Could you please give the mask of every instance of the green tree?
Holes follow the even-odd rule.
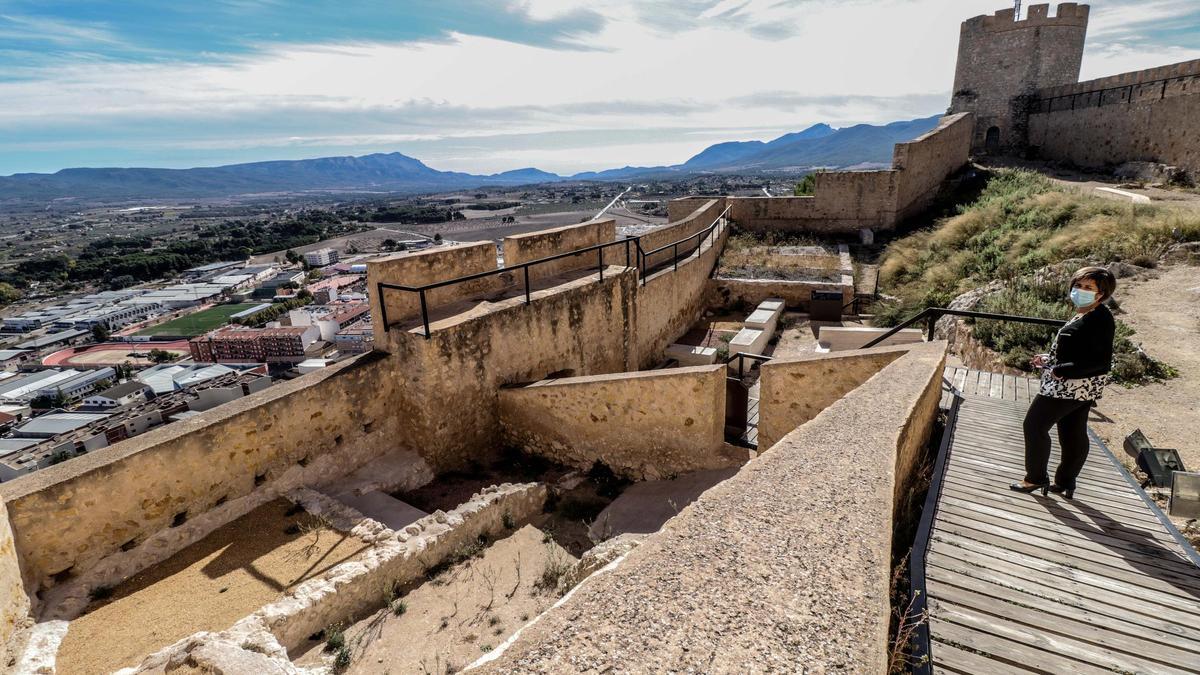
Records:
[[[436,244],[440,244],[443,242],[443,238],[441,234],[440,233],[436,233],[433,238],[434,243]]]
[[[156,364],[161,364],[170,362],[175,360],[176,356],[170,352],[157,348],[153,348],[148,355],[149,360]]]
[[[285,257],[288,262],[294,264],[300,262],[303,258],[293,250],[289,249],[285,253]]]
[[[94,342],[100,343],[107,342],[110,338],[110,332],[105,324],[101,323],[95,323],[92,327],[91,331]]]
[[[816,173],[811,173],[804,176],[800,182],[795,185],[794,192],[794,196],[809,196],[815,194],[816,178]]]

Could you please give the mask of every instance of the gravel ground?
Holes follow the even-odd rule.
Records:
[[[1152,279],[1124,282],[1118,286],[1116,296],[1124,313],[1120,318],[1137,332],[1133,340],[1140,343],[1150,355],[1178,369],[1179,377],[1165,382],[1130,388],[1113,385],[1108,388],[1096,411],[1104,417],[1093,415],[1091,425],[1115,453],[1124,458],[1122,444],[1126,435],[1139,427],[1156,447],[1178,449],[1188,470],[1200,470],[1200,267],[1177,266],[1163,269]]]

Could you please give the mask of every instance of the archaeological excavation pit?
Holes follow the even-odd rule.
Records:
[[[285,499],[275,499],[230,522],[161,563],[144,570],[112,588],[92,589],[92,600],[83,614],[70,622],[55,661],[59,675],[89,675],[137,665],[144,656],[196,632],[222,630],[305,581],[363,553],[369,544],[351,535],[339,531]]]

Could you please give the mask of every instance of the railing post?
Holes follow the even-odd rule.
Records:
[[[427,306],[426,293],[423,288],[419,293],[421,313],[425,336],[427,340],[431,338],[431,334]]]
[[[388,323],[386,300],[384,296],[384,287],[382,281],[377,284],[377,296],[379,301],[381,313],[381,319],[385,333],[390,331],[389,322]]]
[[[674,270],[678,270],[678,241],[673,246],[673,260]]]
[[[604,262],[603,259],[603,247],[597,249],[598,257],[599,281],[603,281]]]
[[[739,380],[743,378],[744,356],[739,352],[737,356],[738,364],[738,370]]]
[[[630,244],[629,246],[630,239],[626,238],[625,243],[626,265],[627,269],[631,266],[630,264],[631,260],[630,249]]]
[[[525,265],[523,269],[524,271],[524,281],[525,303],[530,305],[531,301],[530,293],[529,270],[529,266]]]
[[[932,341],[934,340],[936,324],[939,317],[939,314],[935,311],[930,311],[927,320],[927,341]]]

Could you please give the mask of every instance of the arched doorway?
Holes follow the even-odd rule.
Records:
[[[988,128],[985,135],[985,150],[989,152],[993,152],[999,149],[1000,141],[1000,131],[997,126],[993,126]]]

